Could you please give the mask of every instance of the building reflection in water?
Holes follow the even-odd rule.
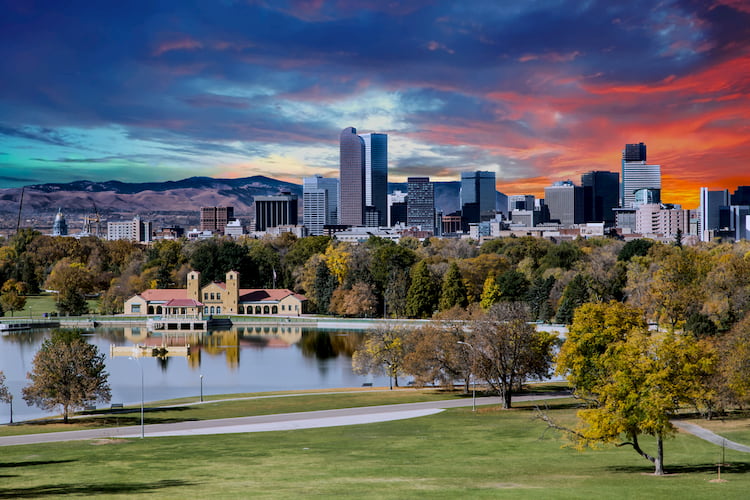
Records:
[[[357,333],[349,332],[322,331],[317,329],[306,329],[300,326],[290,325],[255,325],[251,326],[236,326],[229,330],[205,331],[166,331],[150,332],[144,327],[124,327],[124,338],[134,346],[140,346],[143,355],[157,357],[162,370],[166,370],[169,357],[186,355],[190,368],[200,368],[202,352],[214,356],[224,355],[228,367],[234,370],[238,368],[240,361],[240,352],[242,348],[288,348],[292,346],[299,346],[303,355],[323,360],[337,357],[341,355],[351,356],[361,343],[362,335]],[[127,347],[119,345],[117,356],[128,356]]]

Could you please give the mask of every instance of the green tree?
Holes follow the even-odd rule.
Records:
[[[448,270],[443,277],[442,288],[439,304],[439,310],[444,311],[452,308],[455,306],[466,307],[468,304],[466,288],[462,280],[460,271],[456,263],[452,262]]]
[[[384,373],[393,379],[393,385],[398,386],[398,377],[403,371],[404,360],[407,353],[405,339],[408,334],[406,331],[386,326],[367,333],[361,348],[354,352],[352,359],[352,367],[354,372],[360,374],[380,374]]]
[[[407,293],[406,310],[408,317],[425,318],[431,317],[438,305],[439,295],[439,284],[425,261],[421,261],[412,268],[411,277],[411,283]]]
[[[326,263],[321,260],[318,264],[316,271],[315,280],[310,291],[311,298],[316,305],[319,312],[325,314],[330,313],[330,306],[331,298],[338,285],[337,279],[330,271]]]
[[[500,299],[503,301],[519,302],[527,299],[529,288],[529,282],[523,274],[515,270],[508,270],[499,276],[497,280],[501,295]]]
[[[615,443],[619,446],[629,445],[640,455],[653,463],[657,476],[664,473],[663,442],[676,431],[670,421],[682,404],[704,400],[710,397],[704,383],[714,370],[714,355],[703,343],[697,342],[692,336],[678,335],[668,332],[650,332],[641,311],[613,301],[609,303],[586,304],[579,308],[557,360],[558,373],[565,374],[574,390],[574,395],[587,403],[587,408],[577,411],[581,424],[570,434],[578,447],[592,446],[598,443]],[[645,434],[656,438],[656,453],[648,453],[640,446],[639,437]]]
[[[529,303],[531,319],[534,320],[546,322],[553,316],[554,312],[550,303],[550,293],[556,281],[553,275],[546,278],[539,277],[535,279],[529,290],[527,301]]]
[[[553,360],[553,348],[556,342],[556,336],[547,332],[539,331],[530,323],[528,308],[525,304],[517,302],[501,302],[494,305],[487,311],[472,321],[469,329],[468,342],[473,346],[476,363],[475,369],[480,378],[486,381],[490,388],[500,395],[504,408],[511,408],[512,392],[520,387],[527,380],[533,378],[539,379],[549,376]]]
[[[586,281],[583,275],[577,274],[565,288],[556,314],[556,322],[563,324],[570,324],[573,319],[575,310],[589,300],[590,295]]]
[[[628,262],[635,256],[646,256],[655,242],[649,239],[636,239],[627,242],[623,247],[618,255],[617,260]]]
[[[10,311],[12,316],[14,311],[19,311],[24,309],[26,302],[26,297],[23,295],[26,291],[26,287],[23,282],[19,282],[14,279],[10,279],[5,282],[0,290],[0,305],[3,311]]]
[[[105,370],[104,357],[95,346],[86,342],[80,330],[58,330],[53,331],[51,337],[43,342],[33,361],[33,370],[26,375],[30,382],[22,391],[24,400],[30,405],[34,405],[45,410],[61,407],[65,424],[71,412],[97,402],[108,402],[111,396],[108,381],[108,374]]]

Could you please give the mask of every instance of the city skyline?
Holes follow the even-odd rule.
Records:
[[[470,3],[417,1],[406,4],[357,2],[228,2],[200,7],[181,2],[132,2],[126,6],[5,1],[0,27],[0,65],[4,75],[0,95],[0,187],[81,180],[138,182],[175,180],[198,175],[225,178],[265,175],[299,184],[311,175],[338,176],[340,129],[351,124],[361,132],[389,134],[389,181],[405,182],[408,177],[426,176],[435,181],[457,181],[463,172],[493,171],[501,193],[542,195],[545,186],[592,171],[619,171],[623,144],[646,142],[649,162],[662,166],[662,200],[697,208],[700,187],[731,190],[750,183],[748,117],[750,113],[750,8],[744,1],[720,0],[712,2],[639,2],[616,5],[604,2]]]

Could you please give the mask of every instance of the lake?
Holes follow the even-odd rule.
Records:
[[[363,333],[358,331],[309,329],[300,326],[254,325],[237,326],[225,331],[151,334],[143,327],[97,328],[88,332],[88,340],[105,354],[113,403],[138,404],[141,396],[141,367],[143,371],[145,401],[187,397],[199,398],[202,374],[203,395],[293,390],[359,387],[365,382],[378,386],[387,386],[387,377],[360,376],[352,373],[350,357],[361,341]],[[20,390],[28,383],[26,375],[32,368],[33,358],[44,339],[50,335],[50,329],[42,329],[12,333],[0,337],[0,370],[6,374],[6,384],[14,396],[13,411],[14,422],[56,414],[44,412],[36,407],[27,407]],[[165,357],[151,357],[151,348],[164,345],[174,350]],[[133,350],[127,346],[147,345],[144,358],[130,359]],[[9,420],[9,405],[0,403],[0,423]],[[185,345],[190,345],[190,354],[186,356],[178,351]]]

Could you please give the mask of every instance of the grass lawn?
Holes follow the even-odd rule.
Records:
[[[722,469],[723,484],[709,482],[716,477],[717,447],[683,433],[665,443],[667,477],[653,477],[651,464],[626,447],[583,452],[561,447],[563,441],[540,422],[532,419],[531,406],[508,411],[480,408],[475,414],[469,409],[449,410],[433,416],[393,422],[321,429],[244,434],[80,442],[4,447],[0,461],[0,498],[15,498],[72,495],[240,498],[463,498],[743,498],[750,487],[750,456],[727,450],[726,459],[731,465]],[[558,418],[571,419],[573,410],[563,407],[551,410]],[[643,445],[651,450],[653,443],[645,439]]]
[[[6,313],[3,319],[24,318],[28,318],[32,316],[37,319],[42,318],[43,314],[47,312],[48,316],[57,311],[55,303],[55,295],[46,293],[38,295],[30,295],[26,296],[26,303],[24,309],[20,311],[14,311],[12,317],[10,312]],[[89,310],[94,312],[98,310],[98,300],[88,300]]]

